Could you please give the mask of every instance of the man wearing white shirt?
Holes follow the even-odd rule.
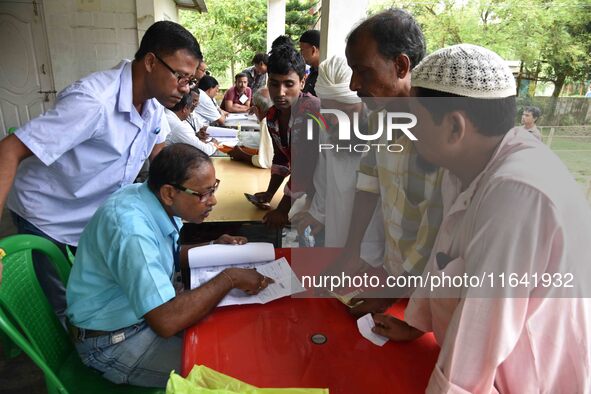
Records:
[[[198,106],[194,110],[193,114],[202,126],[206,126],[215,123],[219,125],[223,125],[228,112],[221,110],[215,101],[216,96],[219,91],[219,83],[214,77],[205,75],[199,82],[198,85],[200,98]]]
[[[211,142],[205,142],[198,138],[197,134],[202,126],[191,118],[191,113],[200,101],[199,95],[194,89],[190,93],[184,96],[173,108],[165,110],[166,118],[171,130],[170,134],[166,138],[166,145],[177,143],[185,143],[194,146],[210,156],[215,153],[217,149],[216,145],[217,141],[213,138]]]
[[[43,236],[53,241],[65,252],[66,246],[75,247],[85,226],[98,207],[114,192],[134,181],[144,161],[155,156],[162,149],[169,127],[163,116],[163,106],[174,106],[190,88],[195,70],[202,58],[199,44],[190,32],[176,23],[164,21],[153,24],[146,32],[133,61],[123,61],[112,69],[92,74],[72,84],[59,93],[55,108],[32,120],[0,142],[0,213],[6,203],[20,232]],[[58,315],[62,315],[65,308],[65,292],[51,264],[46,259],[35,258],[35,267],[40,283]]]

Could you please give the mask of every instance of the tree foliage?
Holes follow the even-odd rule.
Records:
[[[267,0],[250,0],[246,2],[239,0],[207,0],[208,12],[202,14],[191,11],[181,10],[179,14],[181,24],[194,34],[201,46],[209,70],[222,82],[227,74],[231,76],[250,65],[251,60],[256,52],[266,52],[267,10]],[[288,0],[286,7],[286,34],[297,40],[302,33],[316,23],[319,17],[319,12],[313,11],[319,0]]]
[[[554,82],[555,88],[552,96],[558,96],[565,82],[591,79],[591,2],[583,0],[428,0],[417,2],[407,0],[383,3],[375,7],[372,12],[378,11],[388,6],[400,7],[412,13],[420,23],[426,37],[429,52],[442,47],[459,43],[471,43],[487,47],[495,51],[508,60],[517,60],[522,62],[522,76],[534,80]]]

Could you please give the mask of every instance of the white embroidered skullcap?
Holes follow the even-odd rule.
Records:
[[[420,87],[461,96],[486,99],[503,98],[516,95],[516,86],[514,78],[509,68],[503,59],[495,53],[485,48],[469,44],[460,44],[438,50],[423,59],[413,70],[411,76],[411,86]]]
[[[345,58],[340,56],[334,56],[320,63],[318,73],[318,78],[315,87],[315,91],[320,99],[329,99],[348,104],[359,103],[361,100],[356,93],[350,90],[349,86],[352,74],[352,71],[348,65]]]

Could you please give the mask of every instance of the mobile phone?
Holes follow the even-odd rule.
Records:
[[[257,197],[253,195],[248,193],[244,193],[245,196],[247,200],[257,207],[261,209],[265,209],[266,210],[270,209],[270,204],[267,202],[260,202]]]

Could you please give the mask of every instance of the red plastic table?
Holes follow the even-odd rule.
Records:
[[[329,388],[331,393],[371,394],[376,393],[423,393],[436,361],[439,350],[431,334],[409,343],[395,343],[390,341],[382,347],[374,345],[359,334],[355,319],[348,313],[347,308],[335,299],[321,298],[292,298],[288,297],[263,305],[248,305],[217,308],[211,315],[185,332],[183,355],[183,376],[187,376],[194,364],[202,364],[258,387],[306,387]],[[327,338],[324,344],[315,344],[311,339],[317,333]],[[289,249],[277,249],[276,255],[290,258]],[[393,309],[394,314],[402,315],[404,305],[397,304]]]

